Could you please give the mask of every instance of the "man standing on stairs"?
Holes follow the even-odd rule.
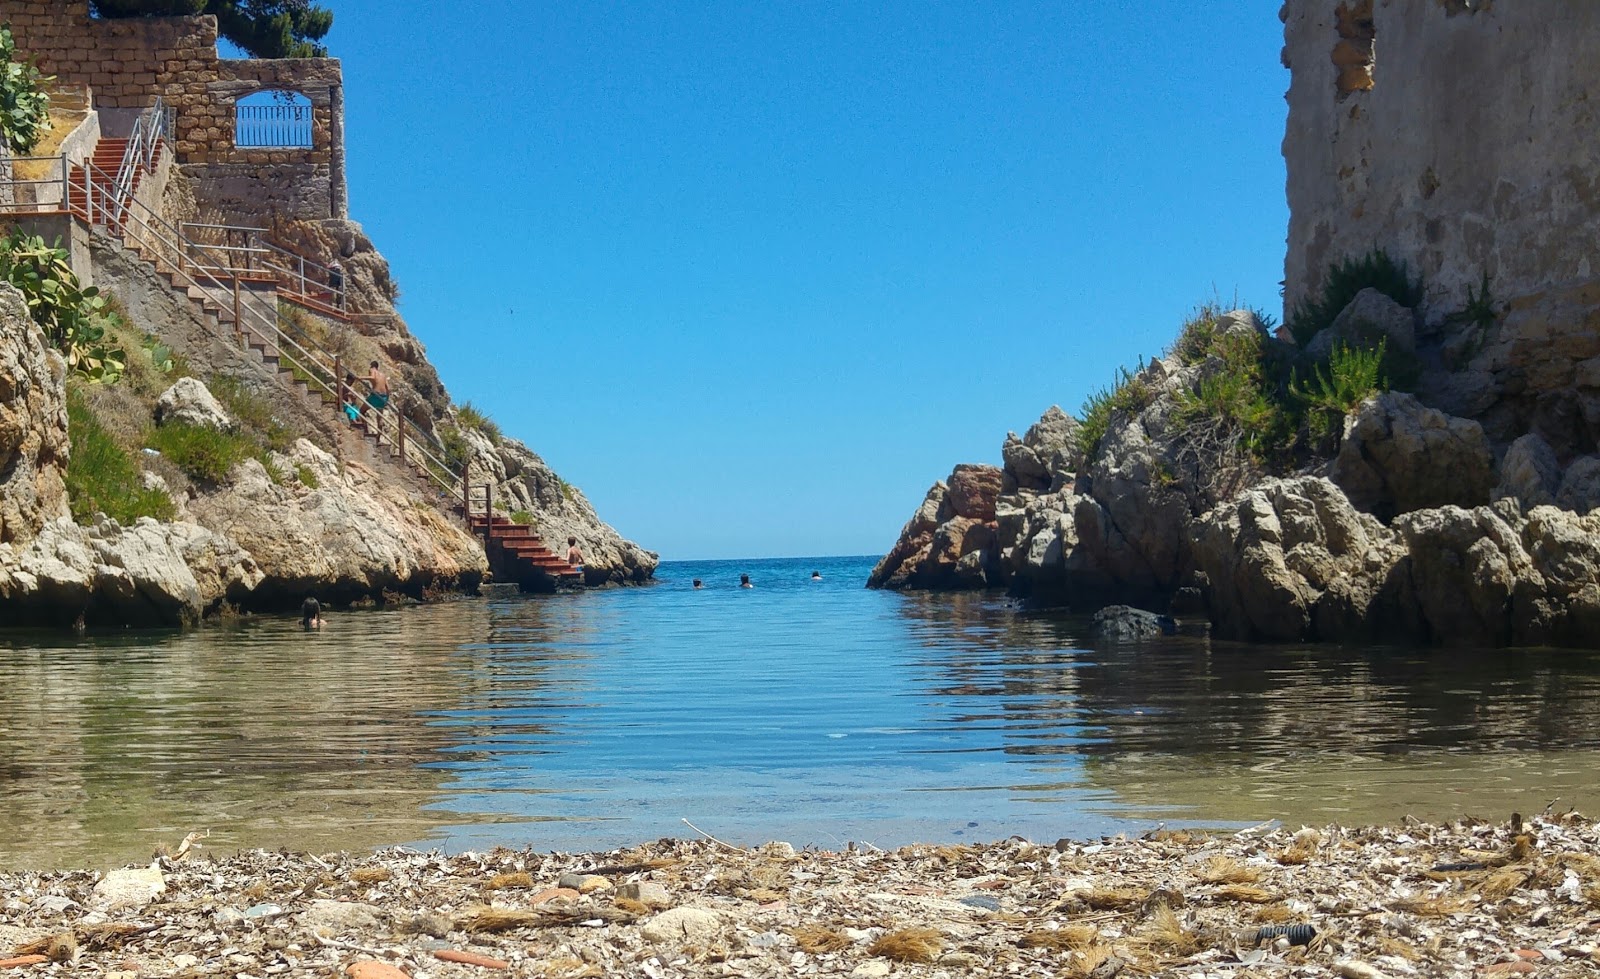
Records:
[[[365,378],[371,390],[366,399],[369,406],[373,409],[373,433],[381,439],[382,414],[389,401],[391,389],[387,377],[380,368],[378,361],[374,360],[370,364],[369,375]]]

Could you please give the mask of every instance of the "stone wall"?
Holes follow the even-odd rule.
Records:
[[[1496,298],[1524,296],[1600,275],[1600,130],[1595,125],[1600,96],[1600,3],[1574,0],[1287,0],[1281,12],[1285,27],[1284,64],[1292,71],[1284,145],[1290,213],[1284,302],[1289,310],[1319,288],[1330,262],[1381,247],[1422,275],[1437,310],[1459,309],[1487,271]]]
[[[344,217],[343,150],[337,135],[342,132],[341,68],[338,59],[222,59],[217,55],[217,22],[213,16],[100,19],[90,17],[87,0],[5,0],[3,8],[21,52],[36,59],[40,69],[69,84],[91,86],[96,105],[104,109],[142,109],[160,95],[173,110],[176,158],[204,196],[212,190],[221,196],[216,212],[234,218],[274,216],[307,219]],[[287,90],[302,94],[312,103],[312,145],[308,148],[235,147],[235,101],[264,90]]]

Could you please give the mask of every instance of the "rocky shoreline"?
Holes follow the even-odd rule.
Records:
[[[1149,608],[1208,625],[1219,639],[1592,647],[1600,634],[1600,462],[1587,422],[1592,400],[1587,348],[1540,342],[1588,314],[1567,304],[1519,302],[1477,318],[1406,306],[1369,287],[1303,347],[1247,310],[1201,312],[1164,356],[1122,376],[1093,435],[1078,420],[1053,406],[1022,437],[1009,433],[1002,447],[1003,466],[963,465],[935,484],[869,580],[870,587],[925,589],[1005,589],[1040,606],[1065,605],[1086,613],[1113,602]],[[1331,419],[1327,435],[1300,438],[1293,462],[1261,451],[1272,421],[1230,413],[1277,410],[1260,399],[1227,401],[1231,385],[1273,391],[1260,375],[1278,364],[1280,399],[1304,397],[1305,377],[1325,377],[1329,349],[1346,344],[1395,361],[1409,391],[1378,390]]]
[[[573,854],[499,850],[450,856],[394,848],[373,854],[207,853],[194,835],[144,869],[0,874],[0,966],[21,975],[143,976],[566,977],[637,975],[648,977],[834,975],[855,977],[984,975],[1049,976],[1339,976],[1355,979],[1412,976],[1592,976],[1600,957],[1600,825],[1574,813],[1538,817],[1370,828],[1258,828],[1230,834],[1160,830],[1137,837],[1037,844],[1016,838],[995,843],[797,851],[784,842],[744,849],[712,839],[658,842],[608,853]]]

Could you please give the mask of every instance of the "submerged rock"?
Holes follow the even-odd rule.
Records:
[[[1176,633],[1177,624],[1171,617],[1122,605],[1101,608],[1094,616],[1092,634],[1098,640],[1114,642],[1126,642]]]

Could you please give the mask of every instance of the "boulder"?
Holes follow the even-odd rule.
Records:
[[[1004,474],[1009,483],[1019,489],[1043,492],[1058,489],[1071,479],[1078,450],[1076,434],[1080,424],[1057,406],[1051,406],[1021,439],[1009,431],[1002,447]]]
[[[1446,505],[1475,506],[1487,503],[1494,483],[1493,455],[1480,423],[1451,416],[1425,406],[1411,394],[1388,392],[1366,400],[1346,422],[1340,448],[1329,474],[1357,507],[1386,520],[1409,511]]]
[[[1176,622],[1170,617],[1124,605],[1115,605],[1103,608],[1095,614],[1091,632],[1096,640],[1111,642],[1130,642],[1153,637],[1176,634]]]
[[[645,922],[640,929],[640,937],[650,943],[680,945],[703,944],[716,937],[721,931],[723,922],[721,916],[714,912],[698,908],[680,907],[664,911]]]
[[[894,546],[877,564],[868,579],[868,587],[898,589],[908,587],[910,579],[929,552],[934,532],[938,527],[948,489],[947,484],[942,481],[935,483],[927,492],[923,501],[902,529]]]
[[[1328,327],[1317,333],[1305,347],[1306,354],[1316,360],[1325,360],[1336,346],[1373,347],[1381,340],[1387,340],[1387,349],[1392,353],[1413,354],[1416,350],[1416,322],[1414,313],[1377,289],[1369,288],[1361,291]]]
[[[1515,499],[1525,511],[1537,506],[1553,504],[1561,485],[1561,468],[1553,450],[1545,440],[1536,433],[1528,433],[1512,442],[1501,461],[1499,482],[1491,494],[1492,500]]]
[[[955,516],[985,522],[995,520],[997,501],[1001,491],[1002,479],[1002,469],[988,465],[963,464],[956,466],[950,477],[948,499]]]
[[[1405,555],[1392,533],[1372,516],[1356,510],[1337,485],[1318,476],[1268,480],[1204,516],[1190,531],[1196,564],[1210,586],[1206,597],[1218,636],[1273,641],[1360,638],[1384,632],[1392,639],[1419,633],[1404,611],[1403,578],[1394,573]]]
[[[30,317],[20,292],[0,281],[0,542],[24,546],[47,524],[69,514],[64,475],[69,449],[65,386],[66,365]]]
[[[235,429],[236,423],[203,383],[192,377],[185,377],[180,379],[159,396],[155,409],[154,416],[157,423],[161,425],[176,423],[225,431]]]
[[[1561,478],[1555,501],[1561,508],[1581,514],[1586,514],[1600,505],[1600,457],[1586,456],[1571,461]]]
[[[64,518],[46,525],[26,547],[0,546],[0,625],[67,624],[169,626],[192,622],[222,600],[240,597],[260,582],[261,575],[252,558],[233,541],[191,523],[163,524],[146,517],[125,528],[109,518],[83,528]]]

